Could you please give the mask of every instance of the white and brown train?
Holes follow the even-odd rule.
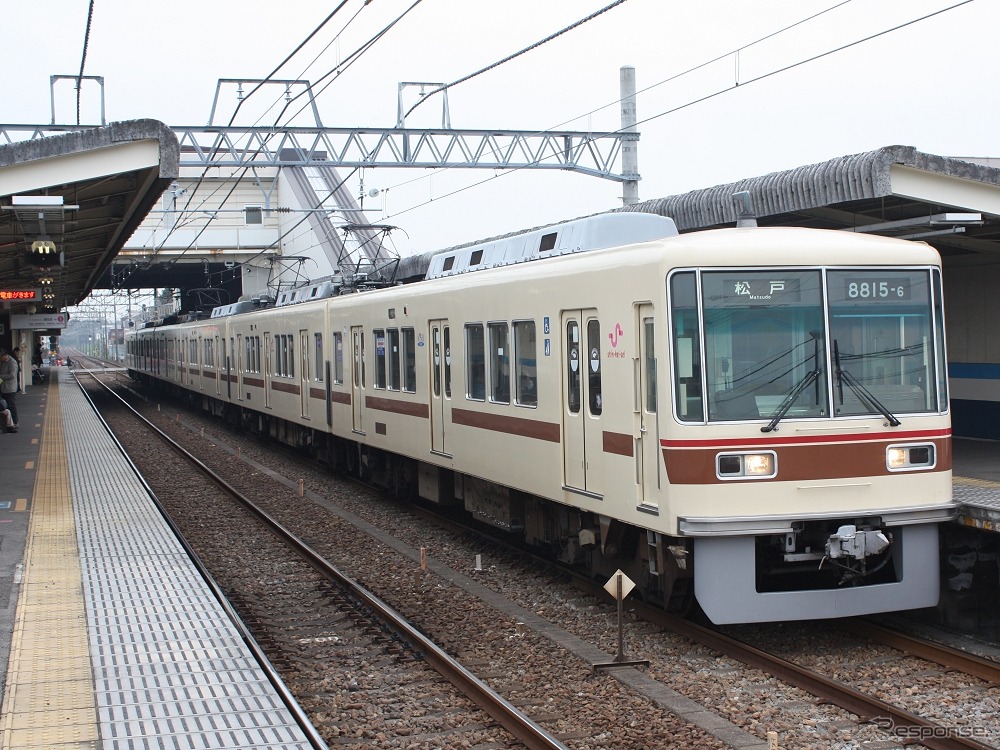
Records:
[[[386,486],[439,504],[463,505],[473,516],[598,577],[625,571],[645,598],[674,608],[694,597],[715,623],[825,618],[933,606],[939,589],[938,525],[954,517],[940,257],[926,244],[858,234],[795,228],[733,228],[678,235],[669,218],[611,213],[435,255],[424,281],[353,293],[331,281],[282,293],[277,305],[243,312],[249,301],[215,309],[211,318],[135,330],[126,337],[131,376],[189,393],[206,409]]]

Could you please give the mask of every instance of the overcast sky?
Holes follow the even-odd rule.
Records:
[[[997,80],[1000,75],[1000,2],[973,0],[947,11],[957,0],[628,0],[585,24],[449,91],[451,123],[456,128],[615,130],[620,126],[619,68],[635,66],[638,90],[640,200],[662,197],[895,144],[945,156],[1000,156]],[[96,0],[83,74],[104,76],[108,120],[155,118],[169,125],[207,124],[219,78],[264,78],[335,8],[334,1],[281,0],[138,2],[131,0]],[[423,0],[326,88],[317,101],[325,125],[387,127],[395,125],[399,81],[455,82],[607,6],[612,0]],[[365,187],[382,189],[379,199],[365,201],[370,221],[400,226],[395,245],[405,255],[610,209],[622,203],[619,183],[563,172],[529,171],[500,175],[487,171],[366,170]],[[51,118],[49,77],[80,72],[89,0],[45,0],[33,3],[7,1],[3,7],[4,41],[0,48],[0,122],[47,123]],[[276,77],[318,80],[411,6],[412,0],[351,0]],[[271,88],[241,109],[238,124],[272,123],[265,111],[280,93]],[[65,80],[55,88],[56,122],[76,123],[76,93]],[[411,128],[440,126],[441,97],[423,103],[406,121]],[[99,97],[96,86],[85,84],[82,94],[82,122],[97,122]],[[228,121],[237,103],[231,87],[219,102],[215,123]],[[724,59],[662,85],[679,74],[724,55]],[[818,14],[816,18],[755,44],[759,40]],[[889,31],[938,10],[939,15]]]

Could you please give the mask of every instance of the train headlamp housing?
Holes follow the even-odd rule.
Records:
[[[920,444],[897,444],[889,445],[886,449],[886,468],[891,472],[933,469],[936,465],[936,452],[934,443],[922,443]]]
[[[772,451],[765,451],[761,452],[731,452],[717,454],[716,461],[717,478],[721,480],[766,479],[776,477],[777,469],[777,460],[776,453]]]

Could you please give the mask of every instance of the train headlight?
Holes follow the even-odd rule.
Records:
[[[774,456],[768,452],[763,454],[750,454],[746,455],[744,460],[745,468],[745,473],[749,476],[771,476],[774,472]]]
[[[933,468],[936,464],[936,453],[934,444],[915,444],[913,445],[889,445],[886,450],[886,466],[889,471],[898,471],[928,469]]]
[[[776,454],[770,451],[757,453],[718,453],[716,463],[718,479],[760,479],[774,477],[776,473]]]

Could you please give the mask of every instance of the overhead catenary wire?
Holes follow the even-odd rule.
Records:
[[[432,96],[472,79],[515,59],[547,43],[622,4],[628,0],[615,0],[615,1],[593,13],[546,37],[473,73],[467,75],[451,83],[443,85],[429,92],[412,106],[405,114],[404,118],[414,111],[417,107]]]
[[[811,63],[908,27],[968,4],[975,0],[961,0],[961,1],[883,30],[743,81],[739,81],[715,91],[637,121],[635,127],[712,99],[735,90],[744,88],[796,68]],[[430,200],[422,202],[403,210],[395,212],[392,216],[398,216],[423,207],[430,204],[521,171],[526,167],[512,167],[503,172],[449,192]],[[775,35],[773,33],[768,36],[685,71],[646,88],[636,94],[642,93],[712,63],[726,58],[739,51]],[[623,132],[621,128],[604,134]],[[846,0],[833,7],[838,7],[852,0]],[[537,161],[543,161],[554,157],[550,155]],[[803,22],[798,22],[786,28],[791,28]],[[436,171],[446,171],[446,167]]]

